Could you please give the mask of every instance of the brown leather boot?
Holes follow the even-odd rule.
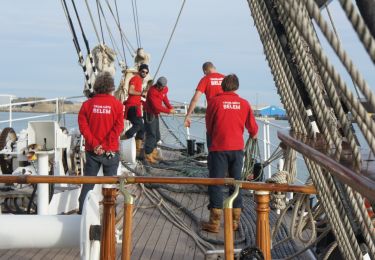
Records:
[[[233,208],[233,230],[236,231],[237,231],[239,226],[241,213],[241,208]]]
[[[141,157],[143,150],[143,140],[139,139],[135,139],[136,147],[136,156],[137,158]]]
[[[153,164],[159,163],[157,162],[159,161],[157,161],[153,158],[153,154],[152,153],[148,154],[145,153],[145,159],[148,163]]]
[[[161,157],[159,152],[157,148],[154,148],[153,153],[152,151],[153,157],[155,160],[160,161],[164,159]]]
[[[209,221],[207,222],[202,222],[202,230],[203,230],[214,233],[218,233],[220,229],[221,216],[223,211],[222,209],[215,208],[211,208],[210,210],[210,214]]]

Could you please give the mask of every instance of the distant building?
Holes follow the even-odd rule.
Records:
[[[270,106],[266,106],[255,108],[254,109],[254,113],[256,116],[269,117],[286,117],[286,113],[285,109],[272,105]]]
[[[176,113],[182,114],[186,114],[187,112],[188,104],[186,103],[184,103],[170,100],[171,104],[174,108]]]

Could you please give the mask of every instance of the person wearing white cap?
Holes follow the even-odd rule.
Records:
[[[145,156],[145,160],[150,163],[157,163],[157,161],[163,159],[158,156],[156,147],[157,145],[157,141],[160,140],[159,119],[159,113],[166,113],[168,114],[176,112],[170,103],[167,94],[168,93],[167,80],[165,77],[160,77],[155,84],[151,86],[148,92],[145,104],[145,111],[144,118],[145,124],[146,138],[144,148]]]

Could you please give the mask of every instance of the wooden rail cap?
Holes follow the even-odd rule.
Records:
[[[361,173],[356,173],[348,164],[348,159],[346,156],[345,160],[341,160],[338,162],[328,156],[329,152],[333,150],[320,141],[317,143],[312,140],[297,134],[293,134],[289,135],[278,131],[278,137],[284,144],[292,148],[300,153],[304,156],[312,160],[331,173],[341,181],[351,187],[358,192],[369,199],[375,201],[375,181]]]

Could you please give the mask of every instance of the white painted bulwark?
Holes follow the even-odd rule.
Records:
[[[29,215],[0,215],[0,249],[43,248],[77,248],[79,245],[80,234],[79,236],[80,229],[81,215],[61,215],[51,216]]]

